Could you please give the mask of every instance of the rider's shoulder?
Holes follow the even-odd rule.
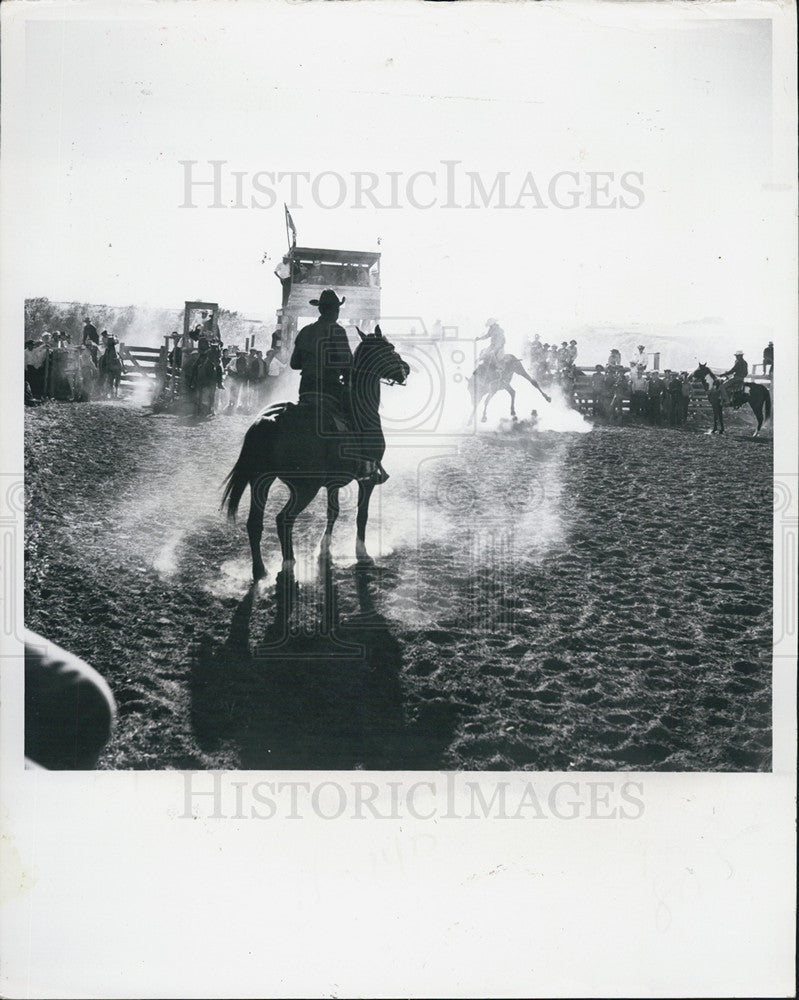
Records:
[[[311,323],[300,329],[297,334],[295,340],[295,344],[299,341],[308,340],[318,333],[319,329],[318,323]]]

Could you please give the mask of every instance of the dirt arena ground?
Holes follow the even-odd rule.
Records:
[[[294,581],[282,578],[272,520],[288,493],[281,485],[270,498],[263,544],[269,577],[255,592],[249,587],[249,556],[243,520],[229,525],[218,510],[221,480],[236,459],[248,417],[220,417],[198,425],[120,402],[44,405],[26,412],[26,621],[29,626],[82,657],[107,677],[119,705],[119,722],[100,764],[106,768],[313,768],[517,770],[768,770],[771,762],[772,441],[750,439],[741,420],[723,440],[700,433],[638,427],[596,427],[589,433],[485,433],[443,453],[387,453],[391,480],[376,491],[367,542],[378,565],[365,571],[354,568],[354,489],[344,490],[330,571],[320,570],[314,554],[325,518],[322,494],[299,520],[294,537],[300,551]]]

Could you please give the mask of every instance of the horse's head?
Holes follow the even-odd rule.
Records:
[[[717,378],[706,363],[700,363],[694,372],[690,375],[689,380],[703,383],[707,388],[709,379],[711,385],[715,386],[718,382]]]
[[[376,325],[374,334],[366,334],[356,327],[361,342],[356,349],[354,356],[354,366],[360,374],[367,374],[387,383],[405,385],[411,367],[400,356],[393,345],[383,335],[379,325]]]

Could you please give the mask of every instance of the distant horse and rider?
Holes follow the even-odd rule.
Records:
[[[510,414],[512,420],[518,420],[515,408],[515,391],[511,384],[512,376],[518,375],[530,382],[549,403],[552,399],[543,391],[538,383],[526,370],[518,358],[504,351],[505,337],[504,332],[495,319],[491,318],[486,323],[487,331],[476,340],[490,339],[490,343],[480,354],[477,367],[472,375],[467,380],[467,388],[473,402],[472,420],[476,414],[480,402],[485,396],[485,402],[481,422],[487,422],[487,407],[494,395],[501,389],[507,391],[510,397]]]
[[[101,395],[109,395],[114,399],[118,398],[121,379],[124,372],[124,366],[117,350],[117,339],[112,336],[107,339],[104,350],[99,359],[98,366],[99,385]]]
[[[736,410],[748,402],[757,421],[757,426],[752,436],[758,437],[764,422],[771,417],[771,396],[768,388],[757,383],[745,381],[749,366],[744,359],[742,351],[737,351],[735,365],[728,371],[717,375],[704,363],[700,363],[691,376],[691,380],[703,384],[713,413],[713,428],[711,434],[724,434],[723,408],[733,406]]]
[[[198,354],[188,363],[185,375],[188,388],[194,399],[195,417],[213,416],[217,390],[223,387],[223,369],[221,361],[221,349],[218,343],[209,343],[206,338],[200,338],[198,345]]]
[[[275,519],[285,568],[290,570],[294,563],[292,532],[297,517],[324,487],[327,491],[327,523],[320,547],[320,558],[329,558],[333,527],[339,512],[339,489],[355,479],[358,483],[356,558],[359,566],[373,563],[366,549],[365,534],[372,489],[389,478],[381,463],[386,448],[379,413],[381,384],[404,385],[411,369],[377,327],[372,335],[357,330],[360,342],[353,356],[344,329],[337,322],[342,303],[332,289],[326,289],[312,304],[319,308],[319,320],[298,332],[289,366],[301,372],[298,404],[286,402],[270,405],[247,430],[238,460],[226,480],[223,497],[229,518],[234,518],[246,487],[250,487],[250,506],[247,527],[252,556],[252,573],[256,581],[266,576],[261,550],[265,503],[275,478],[288,485],[292,495]]]

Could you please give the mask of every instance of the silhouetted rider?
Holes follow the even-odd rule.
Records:
[[[737,406],[744,401],[743,396],[744,380],[748,374],[748,365],[743,356],[743,351],[735,351],[735,362],[732,368],[722,374],[722,378],[729,378],[726,388],[730,402]]]

